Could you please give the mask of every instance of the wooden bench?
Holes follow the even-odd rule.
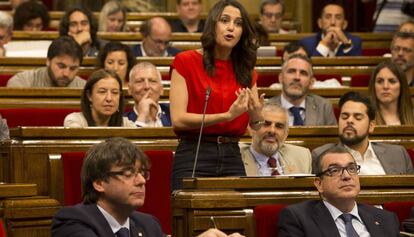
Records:
[[[197,178],[184,180],[183,189],[177,192],[172,196],[173,218],[173,236],[192,237],[206,229],[213,227],[210,220],[212,216],[218,228],[226,232],[238,231],[246,236],[255,237],[256,235],[253,211],[256,206],[267,204],[291,204],[307,200],[320,199],[319,195],[313,184],[314,178],[298,177],[262,177],[258,178],[240,177],[231,177],[227,178]],[[414,176],[360,176],[361,191],[357,201],[368,204],[381,204],[391,201],[414,201]]]
[[[57,154],[64,152],[71,152],[86,151],[94,144],[98,143],[108,137],[118,136],[127,138],[140,147],[145,150],[166,150],[175,151],[178,142],[176,136],[171,128],[138,128],[134,129],[128,128],[101,128],[71,129],[60,127],[20,127],[22,128],[11,129],[10,134],[12,140],[3,142],[0,146],[0,154],[1,158],[0,167],[0,181],[7,182],[30,182],[38,184],[39,195],[48,195],[62,202],[63,200],[63,187],[56,184],[62,181],[55,179],[57,173],[61,172],[61,168],[53,166]],[[333,126],[326,126],[324,127],[294,127],[290,128],[287,143],[303,146],[312,149],[323,144],[338,141],[337,132],[337,127]],[[414,127],[410,126],[402,126],[400,127],[377,127],[374,132],[370,137],[370,140],[380,142],[386,142],[394,144],[400,144],[410,149],[414,148]],[[242,136],[241,142],[246,143],[250,143],[251,139],[249,135]]]

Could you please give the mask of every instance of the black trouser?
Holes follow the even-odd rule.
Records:
[[[239,148],[238,143],[222,143],[220,144],[212,142],[201,142],[197,164],[196,166],[195,177],[211,177],[234,176],[244,176],[246,175]],[[180,140],[175,153],[173,164],[173,168],[171,182],[171,191],[172,191],[182,188],[182,179],[185,177],[191,177],[193,169],[197,143],[196,141],[188,140]]]

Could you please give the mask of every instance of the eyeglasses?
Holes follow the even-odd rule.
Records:
[[[150,34],[149,37],[154,43],[158,45],[162,45],[167,47],[170,46],[171,42],[169,41],[165,41],[158,39],[154,39]]]
[[[108,172],[108,175],[111,176],[122,176],[129,180],[131,179],[135,179],[138,177],[138,173],[139,174],[144,177],[144,178],[147,182],[150,178],[150,171],[147,169],[139,169],[137,170],[132,168],[130,169],[118,171],[112,171]]]
[[[332,166],[321,172],[322,173],[317,174],[318,177],[320,177],[324,175],[332,177],[339,176],[341,176],[344,172],[344,170],[348,170],[346,171],[351,175],[358,174],[360,171],[361,166],[356,164],[351,164],[345,167],[337,166]]]
[[[392,48],[391,46],[391,51],[395,53],[401,52],[400,51],[401,49],[403,53],[409,53],[413,52],[413,49],[405,47],[393,46]]]
[[[275,19],[280,19],[282,18],[282,14],[280,13],[276,13],[264,12],[263,14],[266,18],[271,19],[273,17],[277,18]]]

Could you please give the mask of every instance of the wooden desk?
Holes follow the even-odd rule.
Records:
[[[60,156],[61,152],[86,151],[93,145],[108,137],[118,136],[127,138],[145,150],[170,150],[174,151],[178,143],[176,136],[171,128],[102,128],[72,129],[60,127],[23,127],[10,130],[12,140],[0,143],[0,181],[7,182],[22,183],[29,182],[37,184],[39,195],[46,195],[63,202],[63,195],[62,178],[62,168],[60,162]],[[293,127],[289,129],[289,135],[286,143],[307,147],[311,149],[324,144],[338,141],[336,126],[315,126],[313,127]],[[402,127],[376,127],[369,139],[373,141],[400,144],[408,148],[414,148],[414,126],[406,126]],[[251,137],[246,134],[241,138],[241,143],[251,143]]]
[[[230,178],[202,178],[188,179],[184,180],[183,189],[175,193],[172,197],[173,219],[173,236],[192,237],[206,229],[211,228],[210,217],[213,216],[218,227],[222,230],[228,232],[238,231],[249,237],[255,237],[254,217],[253,214],[254,207],[264,204],[291,204],[307,200],[315,199],[319,199],[319,195],[313,184],[314,178],[271,177],[249,178]],[[414,200],[414,176],[360,176],[361,192],[357,201],[370,204],[381,204],[388,201],[410,201]]]
[[[58,201],[55,200],[48,197],[37,196],[37,184],[6,183],[2,183],[0,186],[0,209],[1,217],[4,223],[8,236],[19,237],[46,237],[50,236],[50,229],[52,217],[61,207]]]

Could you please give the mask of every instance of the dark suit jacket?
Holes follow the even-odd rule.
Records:
[[[51,231],[52,233],[51,237],[114,237],[114,234],[108,222],[95,204],[76,204],[78,205],[63,208],[55,214],[53,218]],[[130,237],[162,237],[166,236],[162,232],[161,227],[157,219],[150,215],[138,212],[133,212],[130,216]]]
[[[317,95],[312,94],[308,94],[306,98],[305,105],[306,109],[305,110],[305,116],[304,125],[337,125],[337,121],[333,112],[332,104],[327,100]],[[268,101],[275,103],[281,104],[281,95],[273,97]]]
[[[374,151],[384,170],[387,175],[412,174],[414,173],[413,166],[409,155],[405,148],[399,145],[388,144],[384,143],[371,142]],[[316,148],[312,151],[312,168],[314,173],[316,162],[316,160],[323,152],[336,145],[338,145],[334,143],[330,143]]]
[[[161,103],[160,103],[161,111],[161,119],[160,117],[163,126],[166,127],[172,126],[171,122],[169,104]],[[134,110],[130,110],[132,111],[126,112],[125,111],[124,116],[128,118],[130,120],[134,122],[137,120],[137,115]]]
[[[280,215],[278,224],[279,228],[279,237],[300,237],[341,237],[335,223],[329,211],[321,200],[311,200],[289,206],[282,210]],[[399,237],[399,223],[396,215],[393,213],[367,205],[358,204],[358,212],[365,226],[372,237]]]
[[[170,24],[172,28],[172,32],[181,32],[188,33],[188,31],[184,24],[183,23],[180,19],[175,19],[170,22]],[[200,33],[203,32],[204,27],[205,23],[205,21],[204,20],[200,20],[198,24],[196,32]]]
[[[344,33],[347,37],[347,38],[352,40],[352,44],[353,46],[351,50],[345,54],[344,50],[344,46],[342,45],[340,46],[336,55],[337,56],[361,56],[362,54],[362,44],[361,40],[358,36],[354,36],[347,32]],[[306,49],[309,54],[309,55],[314,56],[321,56],[321,55],[316,49],[318,45],[321,40],[321,32],[320,32],[315,35],[307,37],[304,38],[300,40],[300,42]]]
[[[134,56],[137,57],[142,57],[143,55],[141,49],[141,44],[136,44],[138,45],[133,46],[131,50],[132,50]],[[175,55],[182,51],[181,50],[176,48],[170,47],[166,48],[168,56],[177,56]]]

